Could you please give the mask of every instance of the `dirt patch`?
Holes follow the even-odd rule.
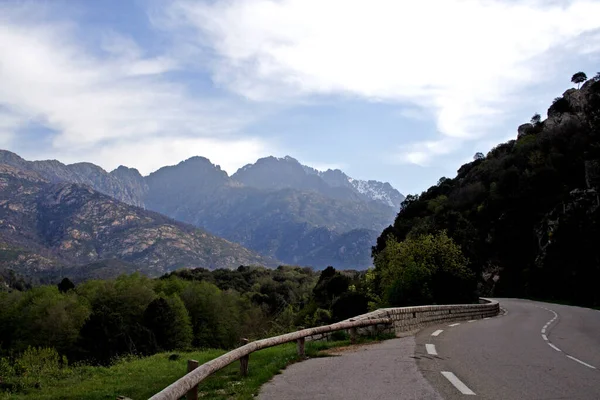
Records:
[[[355,352],[364,348],[370,346],[374,344],[380,343],[380,341],[372,341],[372,342],[356,344],[352,345],[337,347],[324,350],[319,352],[320,355],[340,355],[340,353]]]

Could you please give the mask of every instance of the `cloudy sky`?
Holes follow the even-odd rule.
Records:
[[[453,177],[459,166],[479,151],[486,152],[498,143],[516,137],[516,127],[538,112],[543,116],[552,99],[571,87],[570,76],[581,69],[591,76],[600,70],[600,1],[581,0],[416,0],[234,0],[188,1],[84,0],[22,1],[0,0],[0,146],[30,159],[58,159],[64,162],[92,161],[110,171],[121,164],[137,168],[144,174],[195,155],[203,155],[230,173],[260,157],[290,155],[318,169],[340,168],[355,178],[388,181],[405,194],[420,192],[444,176]]]

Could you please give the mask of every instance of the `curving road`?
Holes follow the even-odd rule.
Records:
[[[600,312],[590,309],[514,299],[499,299],[501,307],[507,312],[498,317],[470,322],[426,328],[416,335],[416,349],[417,365],[424,376],[444,399],[456,399],[470,397],[505,400],[562,399],[600,399]]]
[[[552,399],[579,400],[600,400],[600,312],[589,309],[514,299],[498,299],[503,310],[502,315],[488,319],[434,326],[423,329],[414,337],[410,336],[352,350],[340,352],[338,357],[318,358],[292,365],[262,388],[259,396],[261,400],[370,399],[384,400],[453,399],[477,398],[505,400],[548,400]]]

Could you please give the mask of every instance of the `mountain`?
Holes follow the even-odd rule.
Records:
[[[387,182],[381,182],[373,180],[367,180],[369,181],[354,179],[348,176],[339,169],[323,171],[319,171],[313,168],[306,166],[302,166],[307,174],[319,176],[325,183],[331,187],[338,188],[347,188],[362,200],[368,201],[370,200],[380,202],[389,206],[396,210],[399,209],[402,202],[406,197],[394,188]]]
[[[294,158],[287,156],[283,158],[269,157],[260,159],[254,164],[249,164],[239,169],[236,173],[232,175],[232,179],[250,187],[269,190],[292,189],[315,192],[329,198],[341,200],[356,201],[361,201],[360,194],[355,192],[350,186],[330,185],[317,174],[307,173],[307,167],[302,165]]]
[[[141,176],[137,170],[132,170],[122,167],[109,174],[101,168],[91,163],[79,163],[68,165],[63,164],[56,160],[34,161],[27,161],[15,154],[4,150],[0,150],[0,164],[9,165],[24,170],[33,171],[37,173],[42,177],[52,183],[67,182],[87,185],[102,193],[106,194],[128,204],[139,206],[143,206],[143,188],[137,190],[136,186],[131,184],[135,181],[137,175]]]
[[[77,270],[86,273],[85,265],[92,263],[91,270],[110,269],[117,271],[140,271],[153,276],[180,268],[228,268],[251,264],[276,265],[273,260],[259,255],[239,245],[214,236],[200,229],[171,219],[162,215],[129,205],[78,183],[53,183],[34,171],[21,169],[0,163],[0,261],[0,267],[9,267],[19,273],[27,275],[50,275],[62,268]]]
[[[389,236],[401,242],[408,237],[443,230],[458,244],[470,261],[470,267],[480,279],[481,294],[511,297],[530,297],[600,307],[600,292],[596,284],[600,281],[600,195],[600,74],[577,89],[570,89],[554,100],[543,122],[537,113],[531,121],[518,127],[516,139],[496,146],[486,155],[476,154],[474,161],[461,166],[453,179],[443,178],[419,196],[408,196],[393,225],[383,231],[378,239],[374,254],[384,251]]]
[[[364,268],[370,265],[369,247],[374,243],[374,232],[382,229],[392,221],[404,197],[388,183],[354,180],[339,170],[317,171],[288,156],[283,158],[267,157],[245,166],[231,176],[204,157],[193,157],[176,165],[164,167],[144,177],[136,170],[122,166],[109,173],[90,163],[66,165],[55,160],[45,161],[27,161],[9,151],[0,151],[0,163],[36,173],[51,183],[65,182],[83,184],[125,203],[161,213],[177,220],[203,228],[214,234],[286,263],[324,267],[332,260],[337,260],[335,266],[342,268]],[[360,251],[347,253],[343,258],[339,256],[346,249],[355,248],[363,243],[370,243]]]
[[[164,167],[149,175],[146,181],[150,189],[146,201],[147,207],[180,220],[204,227],[211,232],[286,263],[322,267],[333,258],[334,254],[308,257],[308,253],[330,246],[337,240],[341,247],[353,247],[354,243],[344,242],[344,238],[353,238],[362,235],[361,243],[369,239],[371,244],[364,247],[361,256],[354,259],[349,257],[335,265],[345,268],[363,268],[370,265],[369,247],[374,243],[374,234],[365,232],[379,230],[391,222],[396,210],[381,202],[362,200],[348,189],[346,196],[340,189],[330,187],[317,176],[309,176],[298,162],[292,158],[278,159],[270,157],[243,168],[231,177],[204,158],[196,158],[184,161],[176,166]],[[343,235],[357,229],[355,235]]]

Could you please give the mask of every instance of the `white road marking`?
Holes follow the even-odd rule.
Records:
[[[487,317],[482,319],[487,320],[491,318],[492,317]]]
[[[448,379],[451,384],[463,394],[466,395],[475,395],[475,393],[470,389],[451,372],[445,371],[441,371],[441,374]]]
[[[432,336],[437,336],[443,332],[443,330],[437,330],[430,335]]]
[[[592,369],[596,369],[597,368],[580,360],[576,358],[569,355],[567,355],[567,357],[583,365]]]
[[[553,344],[549,342],[547,342],[548,345],[554,349],[559,352],[560,352],[562,351]]]
[[[438,355],[434,344],[426,344],[426,350],[429,355]]]
[[[468,322],[470,323],[478,321],[476,320],[469,320]]]
[[[554,311],[545,307],[544,309],[554,314],[553,318],[545,324],[541,331],[543,340],[552,348],[559,352],[563,352],[558,347],[551,343],[545,333],[548,328],[554,321],[558,319],[558,314]],[[587,363],[572,356],[565,354],[565,356],[587,367],[593,369],[597,368]]]
[[[460,323],[456,323],[448,325],[450,327],[454,327],[460,325]]]

